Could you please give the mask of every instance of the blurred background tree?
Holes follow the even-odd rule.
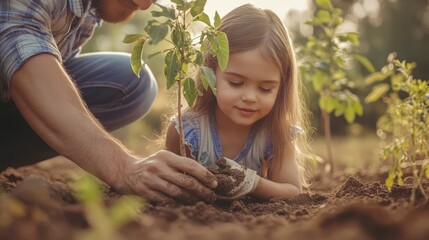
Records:
[[[418,63],[414,74],[416,78],[429,79],[429,57],[428,59],[429,49],[427,45],[429,41],[429,0],[414,0],[410,1],[402,0],[331,0],[334,6],[343,9],[345,21],[343,25],[344,31],[355,31],[359,33],[360,47],[360,53],[365,56],[372,62],[376,69],[380,69],[385,64],[388,54],[395,51],[400,59]],[[333,119],[333,134],[361,134],[367,131],[374,131],[378,117],[383,113],[385,107],[383,103],[364,105],[364,115],[357,118],[356,124],[348,126],[344,119],[338,117]],[[310,0],[310,9],[305,12],[292,11],[287,14],[285,22],[294,38],[297,47],[303,44],[309,35],[316,35],[312,27],[305,24],[306,20],[313,16],[316,8],[314,2]],[[369,93],[370,88],[364,85],[363,76],[366,72],[360,65],[355,64],[356,69],[353,69],[357,93],[362,100]],[[308,103],[313,116],[312,123],[318,133],[320,111],[317,105],[317,99],[312,92],[308,92]]]

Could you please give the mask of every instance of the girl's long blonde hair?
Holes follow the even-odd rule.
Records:
[[[233,10],[223,17],[219,31],[225,32],[228,38],[230,54],[249,50],[259,48],[266,59],[276,65],[281,73],[280,87],[273,110],[259,123],[261,131],[263,129],[271,137],[274,149],[275,158],[270,161],[270,167],[267,176],[273,175],[275,171],[280,169],[286,151],[295,151],[300,169],[303,186],[307,186],[307,183],[304,171],[305,154],[303,154],[308,145],[306,136],[307,130],[306,109],[302,103],[300,93],[302,88],[299,78],[297,63],[291,40],[287,31],[279,17],[271,10],[258,8],[250,4],[245,4]],[[216,102],[216,98],[210,89],[206,91],[203,87],[199,76],[197,76],[197,87],[204,94],[197,98],[194,105],[187,110],[202,112],[209,112],[210,109],[214,109]],[[206,54],[204,63],[215,71],[218,66],[215,58],[209,54]],[[304,130],[295,141],[292,141],[293,132],[291,132],[294,126],[299,126]]]

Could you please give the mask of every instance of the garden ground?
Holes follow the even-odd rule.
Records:
[[[314,175],[310,190],[294,198],[276,199],[266,202],[259,202],[253,199],[207,204],[202,202],[192,205],[173,204],[158,206],[146,203],[138,216],[123,227],[115,238],[126,239],[175,239],[179,240],[206,239],[360,239],[429,239],[429,204],[419,193],[414,205],[410,205],[411,186],[394,186],[389,193],[383,183],[386,176],[386,171],[368,169],[365,173],[359,172],[349,173],[337,171],[332,177],[327,173]],[[35,165],[14,169],[10,168],[0,174],[0,190],[6,193],[0,199],[0,239],[77,239],[80,233],[89,227],[82,205],[75,197],[70,187],[71,178],[82,171],[79,168],[65,159],[59,157]],[[104,187],[104,201],[108,206],[115,202],[120,196]],[[429,182],[424,182],[425,191],[429,193]]]

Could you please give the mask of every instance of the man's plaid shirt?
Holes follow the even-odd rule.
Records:
[[[10,80],[19,67],[28,59],[37,54],[44,53],[48,53],[57,57],[60,62],[65,61],[79,52],[80,48],[91,36],[94,30],[101,22],[96,18],[90,8],[90,0],[0,0],[0,92],[1,100],[6,101],[9,99],[9,92]]]

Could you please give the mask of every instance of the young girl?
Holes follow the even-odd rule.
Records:
[[[302,129],[305,125],[303,108],[300,97],[300,85],[294,52],[290,38],[282,22],[274,12],[257,8],[250,4],[246,4],[235,9],[225,16],[219,29],[227,34],[230,54],[229,61],[226,70],[222,71],[213,57],[208,54],[205,58],[205,64],[214,70],[216,77],[217,96],[202,87],[201,81],[197,78],[198,89],[205,94],[197,98],[193,106],[185,110],[183,118],[184,134],[188,157],[193,158],[206,167],[215,167],[215,161],[222,157],[226,157],[257,172],[261,177],[250,195],[266,199],[273,197],[290,197],[301,193],[305,180],[301,163],[303,155],[301,150],[305,147],[305,133]],[[179,154],[179,137],[176,118],[167,128],[166,149]]]

